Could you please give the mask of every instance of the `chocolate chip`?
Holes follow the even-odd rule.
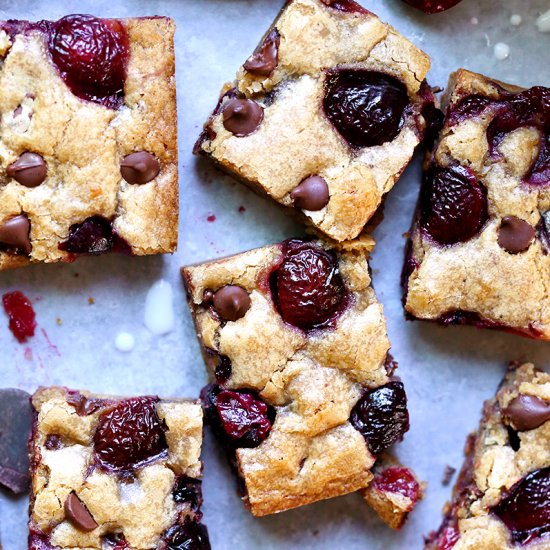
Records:
[[[508,252],[514,254],[522,252],[528,249],[535,235],[535,229],[527,222],[515,216],[505,216],[502,220],[501,225],[498,231],[498,242],[499,246]]]
[[[321,176],[315,175],[305,179],[289,194],[294,201],[294,206],[302,210],[317,211],[325,207],[329,201],[329,191],[327,183]]]
[[[75,492],[71,492],[65,502],[65,513],[67,518],[79,529],[87,532],[95,529],[99,526],[91,514],[76,494]]]
[[[527,431],[537,428],[550,419],[550,403],[537,397],[528,395],[521,394],[513,399],[503,411],[504,415],[514,428],[519,431]]]
[[[249,295],[242,287],[234,285],[228,285],[215,292],[213,299],[213,305],[215,310],[221,319],[227,321],[235,321],[243,317],[250,308],[251,302]]]
[[[160,171],[160,163],[158,159],[150,153],[144,151],[140,151],[128,155],[122,160],[120,169],[122,177],[130,184],[144,184],[149,182],[156,178]]]
[[[26,152],[21,155],[18,160],[8,166],[6,170],[7,175],[26,187],[33,188],[39,186],[45,180],[47,173],[47,167],[43,158],[38,154],[30,152]]]
[[[240,99],[236,98],[227,102],[223,110],[223,124],[226,130],[238,137],[245,137],[251,134],[258,128],[262,121],[264,116],[263,107],[254,101],[247,99]]]
[[[280,42],[280,36],[278,31],[275,27],[266,37],[262,43],[243,65],[245,70],[253,74],[261,76],[268,76],[273,73],[278,64],[278,50]]]
[[[29,394],[19,389],[0,389],[0,484],[16,494],[27,492],[30,480],[29,471],[28,441],[32,425],[33,413]]]
[[[30,230],[30,223],[27,215],[23,214],[12,217],[5,221],[0,227],[0,244],[6,245],[26,255],[31,253],[32,247],[29,236]]]

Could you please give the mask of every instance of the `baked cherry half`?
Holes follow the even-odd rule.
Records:
[[[469,168],[458,165],[452,165],[446,168],[432,166],[426,173],[420,197],[420,226],[426,233],[438,243],[444,245],[450,245],[469,240],[479,232],[488,217],[486,191]]]
[[[513,541],[523,545],[550,533],[550,466],[530,473],[512,487],[508,494],[491,510],[509,529]]]
[[[108,19],[101,19],[88,15],[69,15],[52,24],[49,48],[52,60],[59,70],[62,78],[74,94],[80,98],[104,105],[110,108],[119,108],[123,103],[126,72],[129,54],[127,31],[120,21]]]
[[[284,321],[303,330],[310,330],[330,326],[349,304],[350,297],[338,270],[337,258],[334,253],[325,250],[316,244],[297,240],[291,240],[283,243],[283,260],[270,277],[270,285],[276,306]]]
[[[381,491],[400,494],[410,499],[411,501],[416,502],[420,495],[420,485],[408,468],[397,466],[392,466],[383,470],[379,473],[375,475],[373,482],[376,488]]]
[[[323,104],[325,114],[334,127],[351,147],[358,148],[377,146],[392,140],[397,136],[403,123],[404,110],[410,104],[406,86],[396,78],[385,73],[361,69],[335,69],[327,73],[325,94]]]
[[[167,451],[168,447],[165,435],[165,426],[158,416],[155,405],[159,399],[154,397],[141,397],[124,400],[100,416],[98,425],[94,438],[94,448],[96,460],[99,466],[107,470],[113,470],[121,472],[129,472],[154,459],[163,456]]]
[[[219,438],[225,443],[229,450],[241,447],[252,448],[256,447],[268,437],[275,419],[276,413],[274,409],[258,397],[254,392],[241,390],[237,391],[225,390],[213,383],[202,389],[201,399],[205,413],[205,418]]]
[[[371,454],[378,455],[396,442],[402,439],[403,435],[409,430],[409,416],[407,406],[407,399],[403,384],[398,381],[392,381],[385,385],[366,392],[359,400],[351,411],[350,422],[364,437]]]

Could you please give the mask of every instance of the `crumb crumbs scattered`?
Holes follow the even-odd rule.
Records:
[[[448,465],[445,468],[442,481],[442,485],[447,487],[450,483],[456,471],[456,469],[455,468]]]
[[[88,300],[88,304],[90,305],[94,305],[95,303],[95,299],[93,297],[89,297]]]
[[[411,234],[408,230],[406,233],[405,231],[402,235],[403,238],[408,239],[411,237]]]
[[[246,210],[246,208],[245,207],[241,205],[238,209],[239,214],[240,213],[244,213]]]
[[[61,326],[62,324],[62,319],[58,317],[56,320],[56,322],[57,326]]]

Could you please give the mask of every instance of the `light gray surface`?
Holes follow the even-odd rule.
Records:
[[[177,18],[177,59],[180,130],[181,205],[180,250],[174,257],[138,258],[116,257],[84,258],[72,265],[36,266],[0,275],[0,293],[18,288],[34,300],[40,330],[29,345],[33,359],[25,359],[25,347],[17,344],[0,312],[0,386],[16,386],[32,392],[38,385],[59,384],[101,392],[127,394],[156,393],[168,396],[196,396],[206,379],[179,278],[180,265],[233,253],[296,235],[301,231],[282,212],[191,155],[192,145],[206,116],[215,104],[221,83],[232,78],[239,64],[247,57],[281,5],[283,0],[108,0],[74,0],[66,1],[0,0],[0,18],[51,19],[73,12],[88,12],[107,17],[160,14]],[[429,483],[427,495],[401,534],[390,532],[355,494],[263,519],[253,519],[240,505],[228,467],[208,434],[205,446],[205,516],[214,549],[301,548],[419,549],[423,535],[439,525],[441,508],[451,490],[440,485],[446,463],[459,468],[466,434],[477,425],[482,400],[492,395],[509,359],[527,359],[550,367],[549,345],[504,334],[467,328],[444,329],[430,324],[403,321],[399,283],[404,241],[416,199],[419,177],[418,158],[388,197],[383,224],[376,231],[378,245],[373,260],[375,289],[384,305],[395,355],[409,395],[412,429],[399,449],[399,456]],[[455,9],[437,16],[425,16],[394,0],[373,0],[363,3],[391,23],[434,57],[430,83],[445,86],[449,72],[461,66],[524,85],[550,84],[550,34],[538,34],[533,23],[538,14],[550,8],[550,0],[466,0]],[[142,323],[146,291],[162,276],[173,284],[178,321],[175,330],[162,338],[150,336]],[[0,499],[2,540],[5,550],[19,550],[26,547],[26,499],[11,500],[2,493]],[[135,350],[127,355],[114,349],[114,335],[121,330],[131,331],[138,338]],[[501,40],[511,45],[510,59],[497,62],[491,46]],[[519,28],[511,27],[508,17],[517,12],[524,20]],[[217,219],[211,224],[206,219],[211,212]],[[42,328],[56,348],[49,346]]]

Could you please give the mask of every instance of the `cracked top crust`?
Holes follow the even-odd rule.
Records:
[[[59,244],[66,240],[71,226],[97,214],[113,222],[113,229],[129,246],[134,255],[174,252],[177,242],[178,197],[176,108],[173,37],[176,24],[169,18],[138,18],[120,20],[127,33],[129,54],[122,106],[116,110],[78,98],[63,81],[49,54],[47,33],[37,25],[25,26],[10,36],[0,29],[0,51],[3,58],[0,75],[0,225],[16,215],[26,214],[30,222],[30,240],[33,249],[28,257],[0,251],[0,270],[36,262],[68,261],[75,256],[58,249]],[[131,185],[121,177],[120,164],[124,156],[137,151],[150,151],[160,162],[160,174],[146,185]],[[6,168],[27,151],[41,154],[47,166],[47,176],[42,184],[34,188],[25,187],[7,175]]]
[[[205,125],[205,131],[197,143],[196,152],[210,155],[220,166],[241,179],[253,189],[294,210],[302,220],[335,240],[342,241],[356,237],[371,218],[408,163],[424,132],[426,122],[420,112],[426,96],[432,94],[423,82],[430,65],[429,57],[372,13],[346,13],[329,7],[319,0],[293,0],[287,4],[273,26],[279,33],[278,64],[269,76],[254,75],[241,66],[235,83],[225,86],[219,106]],[[395,138],[381,145],[352,149],[335,129],[323,111],[322,105],[328,70],[333,68],[363,69],[381,72],[396,78],[405,85],[412,107],[405,112],[401,129]],[[264,118],[258,129],[246,137],[236,137],[224,127],[222,111],[235,93],[241,97],[252,98],[264,107]],[[291,193],[303,179],[317,174],[327,181],[330,198],[328,204],[318,211],[294,209]]]
[[[104,538],[123,535],[131,550],[141,550],[158,548],[164,532],[186,518],[192,521],[200,518],[200,512],[186,504],[180,505],[174,500],[173,491],[177,480],[182,477],[200,478],[202,474],[201,452],[203,419],[201,406],[198,402],[179,400],[157,400],[154,408],[166,432],[167,452],[138,468],[132,475],[124,477],[98,467],[94,458],[94,437],[101,415],[121,403],[123,399],[69,391],[64,388],[52,387],[39,389],[34,395],[32,401],[35,411],[35,423],[31,448],[32,480],[30,523],[31,534],[48,537],[51,546],[63,548],[101,549]],[[65,502],[73,491],[90,513],[98,526],[90,531],[83,531],[66,517]],[[75,397],[90,400],[107,400],[96,407],[92,405],[90,414],[79,414],[74,403]]]
[[[466,460],[453,491],[453,501],[446,506],[446,516],[440,530],[431,536],[425,550],[436,550],[443,547],[455,550],[511,550],[522,546],[512,541],[509,528],[490,510],[510,493],[511,489],[530,473],[550,466],[550,419],[536,428],[517,432],[512,427],[506,411],[512,401],[520,396],[534,396],[550,405],[550,375],[537,369],[531,364],[512,364],[496,396],[485,403],[479,431],[471,435],[465,448]],[[540,538],[534,537],[527,546],[531,550],[540,550],[548,548],[548,534]],[[456,540],[455,546],[441,546],[443,540]]]
[[[273,301],[269,285],[269,275],[282,262],[282,245],[268,246],[224,259],[185,268],[182,271],[205,360],[213,380],[221,356],[230,360],[231,374],[223,384],[224,389],[252,389],[268,404],[275,407],[277,415],[268,438],[255,448],[238,448],[235,454],[239,472],[246,486],[245,500],[254,515],[261,516],[354,491],[367,486],[372,477],[370,469],[376,459],[369,451],[362,435],[349,423],[350,412],[366,388],[377,388],[391,380],[384,364],[390,347],[382,307],[372,290],[367,260],[374,243],[369,237],[335,247],[341,277],[352,295],[349,306],[336,321],[334,328],[304,332],[284,322]],[[215,291],[229,284],[243,287],[250,294],[250,307],[243,317],[233,322],[223,322],[204,301],[205,291]],[[317,242],[323,249],[334,249],[335,245]]]
[[[496,100],[506,94],[514,94],[524,90],[465,70],[460,70],[451,76],[446,99],[448,113],[430,162],[443,168],[458,164],[471,170],[486,191],[488,215],[479,232],[469,240],[448,246],[442,246],[432,240],[419,225],[419,212],[413,230],[411,254],[404,269],[410,273],[406,285],[405,308],[413,317],[437,320],[459,311],[457,323],[469,322],[460,312],[475,313],[474,325],[507,328],[532,337],[550,340],[550,254],[545,240],[550,224],[550,184],[531,184],[524,180],[537,158],[541,144],[541,131],[528,124],[506,134],[495,151],[491,153],[487,133],[496,112],[491,107],[479,113],[455,121],[452,117],[453,109],[471,95]],[[499,245],[499,229],[505,216],[514,216],[528,223],[535,234],[527,250],[512,254]]]

